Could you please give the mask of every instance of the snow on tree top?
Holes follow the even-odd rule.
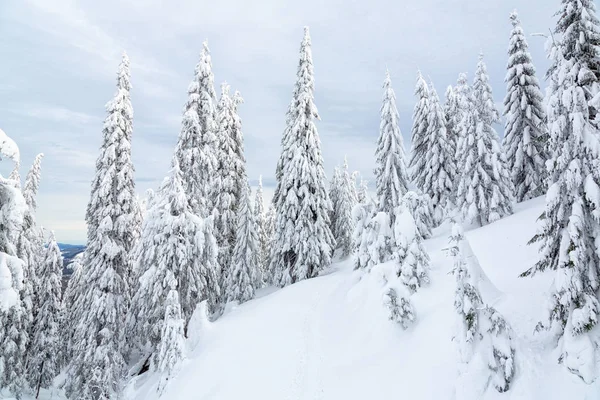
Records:
[[[0,128],[0,154],[4,155],[16,163],[20,163],[20,154],[19,149],[16,143]]]

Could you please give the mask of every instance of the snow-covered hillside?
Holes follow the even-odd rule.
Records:
[[[169,399],[225,400],[242,398],[268,400],[324,399],[331,400],[403,398],[408,399],[454,399],[458,390],[461,399],[600,399],[600,381],[588,386],[558,363],[550,337],[544,332],[534,335],[534,327],[542,316],[553,273],[534,279],[517,277],[536,261],[537,249],[526,244],[535,232],[537,218],[543,209],[543,198],[538,198],[519,205],[515,214],[490,225],[467,231],[467,238],[482,268],[480,287],[484,301],[496,307],[512,325],[516,338],[517,373],[510,391],[501,395],[491,387],[484,395],[476,392],[480,376],[475,374],[458,378],[458,357],[452,340],[455,320],[454,301],[455,278],[450,274],[451,264],[444,251],[448,244],[448,227],[440,227],[426,244],[432,259],[432,284],[412,296],[417,313],[417,322],[406,331],[390,320],[383,304],[381,273],[385,265],[375,267],[370,274],[354,271],[350,260],[335,263],[323,276],[298,283],[277,291],[267,290],[258,298],[229,311],[215,323],[203,322],[193,335],[197,345],[190,351],[175,380],[170,383],[162,397]],[[129,385],[128,394],[137,399],[156,399],[156,378],[146,373]]]

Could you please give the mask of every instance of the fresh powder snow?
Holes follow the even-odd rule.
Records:
[[[194,317],[189,327],[196,330],[188,341],[188,353],[179,373],[166,388],[162,398],[177,399],[194,398],[198,400],[248,398],[265,400],[326,399],[383,399],[401,395],[412,400],[427,399],[510,399],[514,400],[595,399],[600,395],[600,381],[588,385],[557,362],[554,340],[544,331],[534,334],[534,329],[546,304],[546,294],[551,283],[552,273],[534,279],[520,278],[519,274],[538,257],[536,247],[525,244],[535,234],[536,220],[543,209],[543,197],[516,205],[514,215],[483,227],[464,231],[469,245],[463,248],[471,273],[476,281],[484,303],[495,308],[512,327],[516,351],[515,372],[509,392],[500,395],[488,381],[488,365],[482,364],[469,367],[468,376],[459,376],[459,354],[457,349],[454,304],[455,278],[450,274],[453,261],[447,255],[451,230],[447,223],[434,230],[432,238],[424,242],[431,257],[431,284],[411,296],[417,319],[406,331],[390,318],[386,303],[387,278],[394,269],[393,262],[374,266],[369,273],[354,270],[351,260],[335,263],[319,277],[301,282],[274,292],[271,288],[259,290],[255,299],[231,309],[216,322]],[[134,379],[125,392],[134,399],[158,400],[155,375],[145,374]]]

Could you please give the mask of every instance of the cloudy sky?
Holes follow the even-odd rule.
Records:
[[[351,169],[359,170],[368,180],[372,177],[382,83],[387,65],[392,75],[407,149],[414,103],[413,90],[417,69],[433,80],[441,98],[447,85],[454,83],[459,72],[467,72],[471,80],[479,53],[484,51],[497,103],[502,102],[511,10],[518,8],[526,33],[548,32],[560,0],[425,0],[413,1],[351,0],[257,1],[235,0],[2,0],[0,6],[0,127],[20,144],[24,176],[36,153],[45,152],[37,218],[44,227],[55,230],[59,242],[85,243],[84,215],[100,141],[105,104],[115,92],[115,74],[122,50],[128,51],[132,64],[134,123],[133,153],[138,193],[157,186],[168,170],[170,157],[176,142],[187,89],[204,39],[208,39],[211,50],[216,84],[225,81],[241,92],[246,102],[241,107],[249,175],[254,184],[262,173],[267,193],[274,184],[274,173],[285,116],[295,77],[298,50],[305,24],[311,28],[316,79],[316,101],[322,120],[318,125],[328,175],[346,154]],[[540,79],[547,66],[544,49],[545,38],[528,36]],[[0,166],[6,174],[7,160]]]

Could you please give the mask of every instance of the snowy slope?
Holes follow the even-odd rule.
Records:
[[[277,291],[269,290],[263,296],[230,311],[215,323],[204,323],[197,334],[198,344],[181,366],[181,371],[161,398],[168,399],[226,400],[241,399],[280,400],[319,399],[336,400],[400,398],[409,399],[456,399],[457,356],[452,338],[454,329],[454,277],[449,274],[451,264],[443,250],[447,245],[447,230],[440,227],[426,243],[432,259],[432,284],[413,296],[418,321],[407,332],[387,319],[387,310],[383,307],[381,273],[385,266],[375,267],[367,277],[353,271],[350,260],[335,264],[327,274]],[[468,398],[501,399],[600,399],[600,382],[588,386],[557,363],[552,343],[546,334],[532,334],[541,316],[552,274],[530,278],[517,277],[536,260],[537,248],[525,245],[535,232],[536,220],[543,208],[543,199],[538,198],[518,206],[516,214],[491,225],[466,232],[473,252],[480,262],[480,288],[485,301],[496,306],[512,325],[516,335],[517,375],[509,393],[499,394],[491,387],[483,397],[473,392]],[[146,373],[129,385],[128,393],[136,399],[156,399],[156,378]]]

